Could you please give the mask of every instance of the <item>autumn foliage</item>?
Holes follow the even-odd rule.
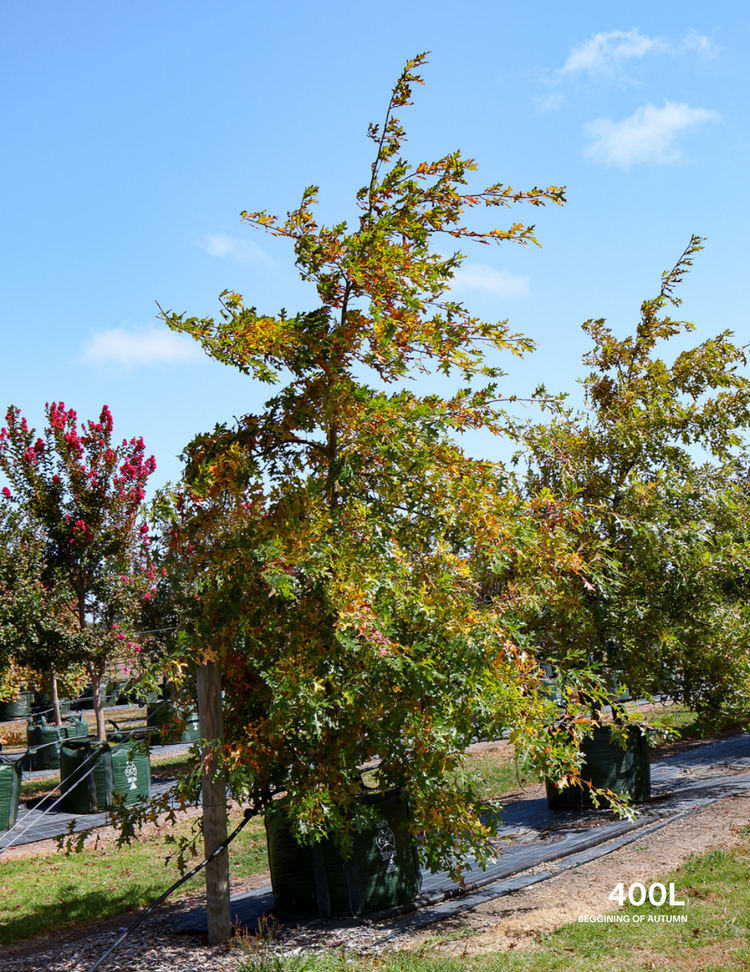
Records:
[[[462,768],[466,746],[477,736],[506,730],[541,763],[558,760],[575,770],[575,754],[554,751],[544,729],[552,714],[549,701],[534,691],[541,673],[508,609],[523,595],[521,583],[488,595],[485,583],[501,550],[512,547],[523,576],[533,586],[543,566],[578,576],[583,568],[562,529],[552,536],[525,514],[524,502],[509,489],[502,468],[468,458],[454,438],[468,428],[503,428],[498,367],[487,363],[487,351],[522,353],[531,345],[503,322],[481,321],[451,297],[450,283],[463,258],[459,251],[443,255],[434,248],[437,238],[490,244],[535,242],[532,227],[470,229],[463,219],[466,209],[563,202],[560,187],[522,192],[496,183],[481,191],[466,188],[477,164],[456,153],[413,166],[401,155],[405,133],[394,112],[408,104],[423,55],[409,63],[395,86],[382,127],[369,126],[375,156],[367,182],[358,193],[356,225],[319,226],[312,212],[319,190],[311,186],[283,222],[261,211],[242,214],[248,223],[291,241],[300,276],[316,286],[318,302],[310,312],[261,314],[237,293],[224,293],[218,319],[164,313],[170,327],[192,335],[212,357],[270,385],[290,378],[260,413],[196,437],[187,449],[185,482],[174,506],[175,539],[191,572],[201,608],[180,651],[186,664],[219,657],[225,672],[225,764],[237,790],[262,805],[277,788],[289,793],[288,820],[302,840],[332,833],[343,842],[362,818],[362,768],[377,759],[376,786],[407,793],[428,864],[456,868],[468,849],[483,861],[493,852],[487,843],[497,809],[482,803]],[[449,395],[379,390],[416,374],[444,373],[458,383]]]

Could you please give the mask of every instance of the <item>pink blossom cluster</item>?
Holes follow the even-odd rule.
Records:
[[[120,641],[125,641],[127,637],[127,635],[120,631],[117,623],[113,623],[112,630],[116,639]],[[142,650],[141,646],[131,641],[126,641],[126,646],[136,652],[140,652]]]
[[[79,519],[74,522],[71,531],[70,544],[91,542],[95,538],[91,527],[86,524],[84,520]],[[66,519],[73,519],[69,515]]]
[[[119,446],[112,443],[113,421],[108,405],[103,406],[97,421],[79,422],[77,413],[62,402],[51,402],[46,405],[47,425],[39,438],[17,408],[12,406],[7,410],[6,425],[0,432],[0,467],[22,498],[27,498],[54,540],[56,549],[63,553],[63,569],[75,572],[83,565],[95,564],[115,548],[129,558],[134,550],[144,564],[142,577],[126,565],[120,583],[127,586],[134,596],[151,600],[156,592],[156,574],[148,562],[149,526],[140,517],[147,479],[157,469],[154,456],[147,456],[142,437],[126,439]],[[117,647],[117,654],[129,654],[132,658],[143,649],[113,624],[110,644]],[[1,496],[12,501],[11,488],[0,487]]]

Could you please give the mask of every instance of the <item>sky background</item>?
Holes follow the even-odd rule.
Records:
[[[750,197],[747,181],[749,153],[750,8],[727,2],[530,3],[386,0],[370,5],[335,2],[262,4],[245,0],[131,0],[125,3],[0,0],[0,209],[3,232],[0,241],[0,408],[17,405],[35,427],[43,425],[45,401],[63,401],[85,419],[110,405],[118,438],[141,435],[158,463],[154,486],[180,477],[180,450],[195,434],[260,407],[270,390],[206,358],[192,339],[173,334],[159,321],[157,305],[193,316],[216,315],[220,291],[231,289],[265,312],[314,308],[315,294],[297,278],[290,245],[240,223],[240,211],[262,209],[281,215],[298,204],[304,186],[320,185],[320,221],[355,220],[355,191],[368,180],[371,155],[366,123],[381,120],[394,82],[408,57],[431,50],[413,105],[398,113],[409,134],[408,157],[418,163],[457,149],[480,164],[473,185],[567,186],[567,205],[487,212],[486,226],[534,221],[542,248],[468,246],[454,294],[472,311],[533,337],[539,349],[522,362],[506,360],[505,392],[524,396],[543,381],[551,391],[576,392],[588,343],[579,325],[602,316],[621,337],[636,327],[641,300],[657,295],[661,273],[675,263],[694,232],[708,239],[681,291],[682,315],[696,324],[691,344],[729,328],[743,346],[748,340]],[[505,458],[509,444],[480,436],[466,445],[478,457]]]

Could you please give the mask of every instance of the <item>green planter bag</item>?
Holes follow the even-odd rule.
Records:
[[[200,737],[198,714],[193,710],[179,710],[171,703],[163,700],[148,705],[147,712],[147,729],[159,732],[161,744],[172,743],[183,743],[197,741]],[[180,730],[180,726],[184,722],[184,729]]]
[[[18,697],[7,702],[0,702],[0,722],[8,722],[24,718],[30,715],[33,696],[33,692],[21,692]]]
[[[368,793],[361,798],[375,805],[380,818],[376,826],[354,834],[352,855],[345,860],[333,841],[327,840],[311,845],[300,845],[288,829],[283,810],[283,800],[268,811],[265,818],[269,861],[275,904],[274,913],[285,919],[300,920],[320,917],[358,915],[384,910],[407,902],[415,897],[421,889],[421,874],[415,842],[409,830],[410,815],[407,803],[397,792],[384,794]]]
[[[117,792],[127,806],[149,798],[151,784],[150,763],[145,753],[135,752],[131,755],[133,744],[125,742],[113,747],[107,743],[71,740],[63,742],[60,750],[61,788],[63,795],[60,805],[64,812],[87,814],[103,811],[113,803],[113,797]],[[93,764],[94,771],[89,773]]]
[[[20,800],[22,773],[22,766],[25,755],[19,756],[6,756],[0,755],[0,832],[11,829],[16,823]]]
[[[102,699],[102,704],[104,708],[113,707],[117,701],[117,692],[113,685],[110,684],[106,685],[102,685],[100,690]],[[94,709],[93,691],[92,686],[88,685],[81,694],[78,699],[73,701],[77,708],[86,709]]]
[[[612,693],[612,697],[613,701],[621,703],[624,702],[632,701],[632,697],[629,688],[625,684],[620,682],[615,674],[611,674],[610,678],[610,682]]]
[[[48,723],[43,715],[37,722],[27,725],[27,744],[29,748],[32,770],[40,770],[60,767],[60,748],[63,740],[74,739],[87,739],[89,734],[89,727],[84,719],[74,717],[64,721],[59,727]]]
[[[650,798],[650,749],[646,733],[637,727],[629,727],[626,750],[612,740],[612,732],[609,726],[596,727],[592,736],[586,738],[581,745],[584,761],[581,771],[581,777],[599,788],[608,789],[618,795],[628,795],[633,802],[647,802]],[[546,780],[546,790],[548,803],[551,808],[568,809],[578,807],[594,807],[593,802],[587,789],[575,785],[567,786],[561,792],[552,781]],[[608,801],[600,800],[600,807],[609,807]]]

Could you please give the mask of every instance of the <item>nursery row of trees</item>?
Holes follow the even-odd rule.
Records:
[[[667,341],[692,329],[669,315],[680,304],[675,290],[702,243],[695,237],[642,310],[634,334],[620,340],[599,320],[584,325],[592,342],[580,411],[540,389],[530,398],[543,418],[524,421],[512,416],[514,397],[502,395],[494,352],[522,354],[533,346],[503,323],[483,322],[451,297],[450,284],[463,254],[437,252],[440,237],[484,243],[536,243],[532,227],[477,229],[467,210],[565,202],[560,187],[521,192],[497,183],[480,192],[466,187],[477,165],[457,152],[413,166],[402,155],[405,133],[394,112],[409,103],[424,55],[409,62],[393,91],[384,124],[368,128],[375,154],[354,225],[318,226],[313,211],[319,190],[312,186],[282,222],[264,212],[242,213],[246,222],[292,242],[297,269],[318,295],[309,313],[262,315],[237,293],[224,292],[218,319],[163,313],[167,325],[195,337],[209,355],[258,381],[281,387],[260,413],[200,434],[186,447],[184,479],[144,508],[145,482],[154,467],[139,439],[113,446],[109,412],[78,429],[75,413],[53,403],[39,439],[12,408],[0,441],[0,467],[9,480],[0,509],[0,640],[8,662],[65,677],[83,665],[97,695],[108,658],[149,655],[187,682],[205,661],[220,662],[226,696],[222,764],[236,795],[264,807],[275,790],[289,793],[288,820],[300,838],[347,834],[368,812],[358,797],[363,764],[379,756],[379,786],[405,791],[430,866],[454,866],[468,849],[484,860],[492,814],[462,773],[463,752],[473,737],[507,731],[531,765],[554,776],[577,774],[576,745],[612,692],[612,676],[640,694],[662,690],[700,709],[746,718],[750,710],[748,607],[750,504],[743,436],[750,414],[744,354],[727,332],[673,356]],[[479,427],[514,438],[519,450],[515,466],[466,456],[460,434]],[[558,711],[542,691],[541,660],[555,664],[568,697],[569,744],[547,732]],[[451,394],[421,393],[433,374],[454,379]]]

